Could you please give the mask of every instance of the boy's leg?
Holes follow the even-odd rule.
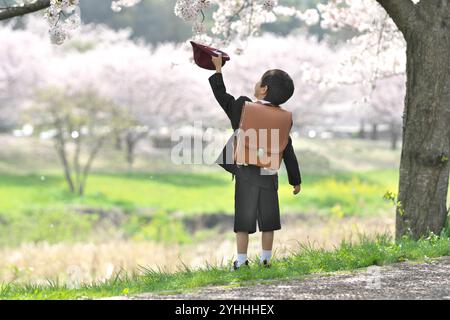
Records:
[[[274,237],[274,231],[263,231],[262,234],[262,249],[265,250],[272,250],[273,243]]]
[[[249,236],[248,232],[244,232],[238,231],[240,232],[236,232],[237,252],[237,267],[238,267],[243,264],[247,261],[247,252],[248,248]]]
[[[248,232],[244,232],[238,231],[237,233],[236,231],[237,248],[237,252],[241,254],[247,253],[248,248],[249,236]]]
[[[264,231],[266,232],[262,232],[262,250],[260,258],[260,262],[263,263],[266,261],[266,264],[269,264],[272,254],[272,250],[274,235],[274,231]]]
[[[272,255],[272,251],[274,236],[274,231],[281,229],[280,216],[279,203],[277,189],[275,188],[271,190],[269,189],[261,188],[260,196],[259,200],[258,217],[259,228],[262,232],[261,240],[262,248],[260,259],[260,263],[270,267],[270,260]]]
[[[242,178],[239,173],[237,176],[236,174],[235,191],[235,206],[234,229],[235,234],[236,232],[237,254],[238,258],[237,260],[238,266],[246,262],[249,239],[249,234],[256,233],[256,216],[258,201],[257,203],[258,197],[259,189],[249,181]]]

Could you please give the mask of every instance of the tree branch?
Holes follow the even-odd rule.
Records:
[[[50,6],[50,0],[36,0],[35,2],[26,4],[19,6],[1,7],[0,10],[0,20],[4,20],[12,18],[17,16],[21,16],[30,13],[44,9]]]
[[[414,3],[410,0],[376,0],[386,11],[393,20],[396,25],[401,32],[405,35],[412,28],[412,24],[410,18],[415,14],[415,8]]]

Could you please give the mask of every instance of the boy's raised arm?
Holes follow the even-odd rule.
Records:
[[[216,72],[208,78],[210,84],[213,91],[214,96],[220,105],[227,115],[230,120],[232,119],[232,107],[236,100],[232,95],[226,92],[226,88],[223,81],[223,77],[221,72]]]
[[[297,186],[301,184],[301,175],[299,166],[294,150],[291,137],[289,136],[288,144],[283,152],[283,159],[286,167],[288,178],[289,184],[293,186]]]
[[[240,96],[237,100],[230,94],[226,90],[221,70],[222,64],[222,59],[220,54],[218,57],[212,57],[212,60],[216,67],[216,71],[213,75],[208,78],[215,97],[218,102],[227,115],[231,122],[232,127],[235,131],[239,127],[239,123],[242,109],[242,107],[246,101],[251,101],[251,99],[244,96]]]

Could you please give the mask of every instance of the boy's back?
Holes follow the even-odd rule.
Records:
[[[270,260],[272,253],[274,231],[281,229],[280,214],[278,194],[278,174],[267,175],[261,174],[261,168],[253,165],[237,165],[228,151],[233,147],[235,132],[227,143],[218,159],[220,165],[230,172],[236,175],[234,199],[234,230],[236,234],[237,250],[237,259],[233,264],[233,271],[248,263],[247,256],[249,234],[256,232],[256,223],[262,234],[262,250],[260,258],[260,264],[266,267],[270,267]],[[275,105],[280,105],[289,99],[292,95],[294,88],[293,82],[289,75],[281,70],[275,69],[267,71],[255,86],[255,97],[259,100],[265,99]],[[246,101],[252,101],[248,97],[242,96],[236,99],[226,91],[221,72],[222,62],[222,56],[211,57],[217,71],[209,79],[214,95],[230,120],[233,130],[238,129],[243,106]],[[283,152],[283,161],[286,167],[290,184],[294,186],[294,194],[299,193],[301,180],[300,172],[292,144],[292,140],[289,136],[287,145]]]
[[[251,177],[252,182],[267,188],[272,187],[278,188],[278,173],[271,174],[267,171],[261,174],[261,170],[266,171],[255,165],[237,165],[230,160],[232,159],[226,157],[227,153],[232,151],[233,136],[231,137],[222,151],[218,159],[219,164],[223,166],[228,171],[236,175],[239,173],[245,178],[249,179]],[[246,101],[253,102],[248,96],[241,96],[237,99],[227,93],[223,80],[222,72],[217,72],[208,78],[215,97],[227,115],[231,123],[232,128],[236,131],[239,127],[240,119],[242,112],[242,108]],[[293,149],[291,136],[289,137],[287,146],[283,152],[283,161],[286,167],[289,183],[293,186],[301,184],[301,176],[297,160]],[[261,99],[261,103],[269,102]],[[238,168],[245,168],[245,170],[238,170]]]

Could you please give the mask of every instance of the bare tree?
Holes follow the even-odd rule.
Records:
[[[26,114],[29,121],[34,124],[38,132],[48,131],[52,133],[55,148],[63,168],[65,179],[71,192],[80,195],[84,194],[87,178],[91,170],[93,162],[107,139],[111,137],[112,131],[126,125],[126,119],[119,108],[111,102],[98,96],[92,89],[70,95],[58,88],[37,89],[35,102],[29,108]]]

